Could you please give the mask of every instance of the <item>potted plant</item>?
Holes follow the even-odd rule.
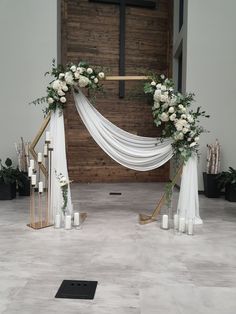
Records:
[[[1,159],[0,162],[0,200],[10,200],[16,197],[16,185],[17,175],[17,171],[16,169],[12,167],[12,162],[10,158],[6,158],[5,165],[3,165]]]
[[[17,170],[17,180],[19,196],[30,196],[30,188],[31,184],[30,179],[27,172]]]
[[[225,199],[231,202],[236,202],[236,170],[231,167],[230,166],[228,171],[224,171],[219,174],[217,180],[218,178],[218,184],[221,189],[224,188],[225,188]]]
[[[216,140],[215,144],[213,144],[207,145],[207,168],[206,172],[203,173],[204,193],[208,198],[216,198],[220,196],[220,189],[218,185],[217,179],[218,173],[219,175],[220,159],[220,146],[218,140]]]

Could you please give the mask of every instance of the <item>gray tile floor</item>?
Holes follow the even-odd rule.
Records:
[[[26,226],[28,215],[28,198],[0,202],[0,313],[15,314],[41,313],[116,314],[158,314],[236,314],[236,203],[230,203],[220,199],[216,200],[200,197],[201,215],[205,224],[197,228],[194,236],[176,235],[173,230],[165,231],[161,230],[159,221],[148,225],[140,226],[137,222],[139,213],[149,213],[156,203],[163,188],[163,184],[153,183],[139,184],[73,184],[73,199],[75,208],[79,205],[82,211],[88,213],[88,217],[81,230],[56,230],[52,228],[35,231]],[[63,279],[98,280],[98,285],[95,300],[77,300],[55,299],[54,296]],[[122,196],[110,196],[109,192],[122,192]],[[176,204],[177,194],[175,191],[173,208]]]

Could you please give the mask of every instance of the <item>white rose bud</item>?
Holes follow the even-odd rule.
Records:
[[[198,136],[194,138],[194,141],[197,142],[199,141],[199,137]]]
[[[103,72],[100,72],[98,75],[98,76],[100,79],[104,79],[105,75]]]
[[[85,69],[81,67],[78,67],[77,70],[81,75],[83,73]]]
[[[65,97],[61,97],[60,100],[60,102],[65,103],[66,102],[66,98]]]
[[[162,91],[166,91],[166,86],[164,85],[162,85],[161,88]]]
[[[170,120],[173,121],[176,119],[176,114],[174,113],[170,116]]]
[[[160,118],[163,122],[167,122],[169,119],[169,115],[167,113],[163,112],[160,117]]]
[[[54,101],[55,100],[51,97],[50,96],[47,100],[48,104],[52,104]]]
[[[98,82],[98,78],[95,78],[94,81],[95,84],[99,83]]]
[[[183,107],[182,110],[182,112],[186,112],[186,108]]]
[[[185,114],[182,114],[181,117],[182,119],[186,119],[187,118]]]
[[[75,71],[77,72],[74,72],[74,77],[77,79],[79,79],[80,75],[79,71]]]
[[[167,101],[166,100],[166,99],[165,95],[161,95],[160,97],[160,101],[163,102]]]
[[[161,79],[165,79],[165,75],[163,74],[160,75]]]
[[[179,103],[178,108],[182,110],[184,108],[182,104],[180,104]]]
[[[92,68],[87,68],[87,72],[88,74],[92,74],[93,72]]]
[[[170,107],[168,111],[170,112],[168,113],[174,113],[175,109],[174,111],[174,107]]]
[[[60,73],[59,75],[59,79],[63,79],[65,75],[64,73]]]
[[[157,90],[158,89],[161,89],[161,85],[162,86],[160,83],[156,85]]]
[[[154,102],[154,108],[157,109],[160,107],[160,103],[158,102]]]
[[[156,82],[154,81],[153,80],[150,84],[152,85],[150,86],[156,86]]]
[[[76,66],[74,65],[73,64],[70,68],[72,72],[75,72],[76,70]]]
[[[64,96],[65,94],[62,90],[58,90],[58,95],[60,96]]]

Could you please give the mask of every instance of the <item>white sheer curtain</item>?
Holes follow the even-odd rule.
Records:
[[[61,173],[65,177],[69,180],[67,165],[66,151],[65,140],[64,122],[63,113],[60,113],[58,109],[55,113],[51,113],[50,124],[50,131],[52,142],[53,149],[51,167],[51,193],[50,191],[51,199],[51,205],[53,216],[52,218],[54,219],[56,213],[61,213],[61,209],[63,205],[63,200],[61,190],[57,176]],[[70,187],[69,186],[68,193],[68,199],[67,212],[71,214],[72,212],[72,207]]]
[[[74,94],[76,107],[83,122],[91,135],[97,143],[109,156],[122,165],[130,169],[141,171],[148,171],[159,167],[167,162],[173,155],[173,153],[170,139],[166,139],[162,141],[159,138],[145,137],[138,136],[127,132],[117,127],[99,113],[80,90],[78,94]]]

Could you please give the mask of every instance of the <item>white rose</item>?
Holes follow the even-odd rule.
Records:
[[[182,130],[182,131],[185,135],[189,130],[188,128],[184,127]]]
[[[94,84],[95,82],[97,85],[98,81],[98,78],[95,78],[94,80]]]
[[[174,111],[174,107],[170,107],[168,111],[170,113],[174,113],[175,109]]]
[[[79,79],[80,75],[79,71],[75,71],[77,72],[74,72],[74,75],[76,79]]]
[[[200,138],[198,136],[193,139],[195,140],[193,141],[198,142]]]
[[[161,88],[162,91],[166,91],[166,86],[164,85],[162,85]]]
[[[165,102],[162,106],[163,109],[167,109],[169,106],[169,104]]]
[[[74,65],[73,64],[70,68],[71,71],[74,72],[76,71],[76,66]]]
[[[186,112],[186,108],[183,107],[182,110],[182,112]]]
[[[55,90],[57,90],[61,88],[61,81],[60,80],[56,80],[52,82],[52,88]]]
[[[157,109],[160,107],[160,103],[155,101],[154,104],[154,108]]]
[[[64,97],[60,97],[60,102],[65,103],[66,102],[66,98]]]
[[[98,76],[100,79],[104,79],[105,75],[103,72],[100,72],[99,71]]]
[[[81,67],[78,67],[77,70],[81,75],[83,73],[85,69]]]
[[[186,119],[187,118],[185,114],[182,114],[181,117],[182,119]]]
[[[150,84],[152,85],[150,86],[156,86],[156,82],[154,81],[153,80]]]
[[[160,83],[156,85],[157,90],[158,89],[161,89],[162,83],[161,85]]]
[[[54,101],[55,100],[51,97],[50,96],[47,100],[48,104],[52,104]]]
[[[169,115],[167,113],[163,112],[160,117],[160,118],[163,122],[167,122],[169,119]]]
[[[170,91],[172,92],[174,90],[173,87],[170,87],[169,90]]]
[[[176,119],[176,114],[174,113],[170,116],[170,120],[173,121]]]
[[[66,92],[68,91],[68,89],[67,85],[63,85],[62,88],[63,91]]]
[[[80,75],[79,82],[79,86],[82,87],[86,87],[90,82],[90,80],[86,77],[82,75]]]
[[[160,75],[161,79],[165,79],[165,75],[163,74]]]
[[[196,142],[192,142],[189,146],[190,147],[194,147],[197,143]]]
[[[191,141],[193,139],[189,138],[188,137],[187,141]]]
[[[182,104],[180,104],[179,103],[178,108],[182,110],[184,108]]]
[[[60,96],[64,96],[65,94],[62,90],[58,90],[58,95]]]
[[[184,138],[184,134],[181,132],[180,132],[177,137],[178,140],[182,140]]]
[[[92,68],[87,68],[87,72],[88,74],[92,74],[93,72]]]
[[[181,131],[183,128],[184,127],[185,127],[187,123],[186,120],[180,119],[175,122],[175,126],[177,130],[177,131]]]
[[[159,101],[161,96],[161,91],[158,89],[157,91],[156,89],[153,97],[154,101]]]
[[[161,95],[160,97],[160,101],[163,102],[167,101],[166,100],[166,96],[165,95]]]
[[[59,79],[63,79],[65,75],[64,73],[60,73],[59,75]]]
[[[194,119],[192,115],[189,114],[188,113],[187,118],[189,122],[189,123],[193,123],[194,121]]]
[[[66,72],[65,75],[65,80],[68,85],[73,85],[74,81],[73,76],[71,72]]]

